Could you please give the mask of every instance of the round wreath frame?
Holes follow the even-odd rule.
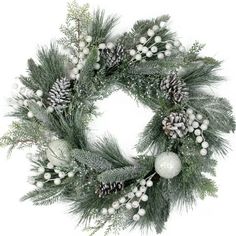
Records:
[[[69,7],[66,24],[60,28],[65,35],[59,42],[69,53],[61,53],[56,44],[39,50],[37,63],[31,58],[28,62],[28,76],[18,77],[24,87],[15,86],[19,93],[11,101],[13,108],[11,115],[20,119],[13,123],[9,133],[1,138],[1,145],[11,145],[10,149],[32,146],[37,146],[37,153],[27,155],[31,161],[35,175],[29,180],[37,188],[24,196],[23,200],[30,199],[37,205],[50,204],[60,200],[71,203],[71,212],[80,216],[79,222],[87,225],[91,220],[96,219],[94,227],[87,227],[94,233],[106,225],[106,233],[113,232],[129,226],[139,226],[143,229],[154,227],[157,233],[161,232],[168,217],[171,206],[178,204],[189,206],[193,204],[197,197],[215,196],[216,188],[214,181],[206,176],[205,173],[215,175],[216,160],[211,156],[215,153],[225,155],[228,147],[227,142],[221,137],[221,133],[228,133],[235,130],[235,122],[232,113],[232,108],[226,99],[217,97],[206,92],[204,88],[224,79],[216,73],[221,63],[213,58],[201,56],[199,53],[203,46],[196,41],[190,49],[186,50],[169,29],[168,16],[162,16],[155,19],[138,21],[130,31],[119,36],[111,36],[111,31],[117,21],[115,16],[104,17],[104,11],[96,10],[93,16],[89,12],[88,5],[80,6],[73,2]],[[92,144],[87,140],[86,132],[88,123],[96,114],[95,102],[106,97],[117,89],[122,89],[140,102],[149,107],[155,114],[146,127],[137,146],[138,156],[134,158],[132,163],[124,157],[113,137],[105,137]],[[157,159],[164,154],[164,164],[173,165],[171,171],[166,167],[159,172]],[[176,155],[181,164],[179,168],[166,157],[171,154]]]

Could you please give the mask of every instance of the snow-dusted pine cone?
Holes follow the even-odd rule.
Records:
[[[66,78],[61,78],[63,79],[57,79],[50,90],[49,93],[48,101],[50,106],[54,108],[56,110],[60,111],[68,107],[69,104],[71,99],[71,82],[70,80]]]
[[[161,80],[160,87],[160,88],[164,93],[166,98],[176,103],[180,103],[180,102],[188,97],[188,88],[186,87],[186,83],[181,80],[178,76],[177,72],[175,71],[171,71],[166,78]]]
[[[110,183],[100,183],[99,187],[96,193],[100,196],[98,197],[103,197],[112,193],[115,193],[122,190],[124,186],[122,182],[114,182]]]
[[[113,49],[106,48],[101,52],[101,56],[104,60],[107,68],[110,69],[111,69],[117,66],[123,61],[125,53],[124,48],[122,45],[116,45]]]
[[[184,113],[171,112],[169,116],[165,117],[162,122],[163,126],[163,129],[166,135],[167,135],[171,138],[175,139],[176,138],[180,138],[186,135],[188,131],[188,119],[185,113],[183,112]]]

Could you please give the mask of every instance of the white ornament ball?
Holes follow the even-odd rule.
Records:
[[[160,53],[157,54],[158,59],[163,59],[164,58],[164,54],[160,52]]]
[[[192,133],[194,130],[195,129],[191,126],[188,127],[188,132]]]
[[[144,37],[141,37],[140,39],[140,43],[145,44],[147,41],[148,40]]]
[[[150,37],[154,36],[155,34],[154,30],[150,29],[147,31],[147,35]]]
[[[197,136],[196,141],[198,143],[202,143],[203,139],[201,136]]]
[[[198,120],[202,120],[203,116],[201,114],[197,114],[196,117]]]
[[[32,112],[30,110],[27,114],[28,118],[33,118],[34,116]]]
[[[189,117],[190,120],[193,121],[194,121],[196,117],[195,116],[194,114],[190,114]]]
[[[143,196],[142,194],[141,200],[144,202],[148,201],[148,195],[144,194]]]
[[[37,89],[36,94],[38,97],[42,97],[43,95],[43,91],[42,90],[38,90]]]
[[[200,127],[203,131],[208,129],[208,126],[206,124],[202,124]]]
[[[201,146],[202,144],[202,148],[206,149],[206,148],[210,147],[209,146],[208,142],[204,141],[205,142],[202,142]]]
[[[101,211],[102,215],[106,215],[108,212],[106,208],[103,208]]]
[[[111,215],[115,213],[115,209],[113,208],[109,208],[108,211],[109,214]]]
[[[142,186],[141,185],[140,190],[142,193],[145,192],[146,192],[147,188],[148,187]]]
[[[137,54],[135,57],[136,60],[139,61],[143,58],[142,57],[141,54]]]
[[[152,187],[153,186],[153,182],[150,180],[148,180],[146,185],[148,186],[146,187]]]
[[[135,195],[133,192],[129,192],[128,194],[128,198],[132,199]]]
[[[60,178],[56,178],[54,181],[55,186],[56,185],[60,185],[61,183],[61,179]]]
[[[57,166],[61,166],[63,167],[68,166],[69,163],[71,158],[70,155],[70,151],[71,147],[70,146],[65,140],[59,139],[57,140],[55,140],[50,143],[49,143],[47,151],[46,149],[46,154],[48,159],[53,165]]]
[[[156,36],[154,39],[154,40],[156,43],[160,43],[162,40],[163,39],[159,36]]]
[[[119,209],[120,205],[119,206],[119,202],[113,202],[112,207],[115,209]]]
[[[155,169],[158,174],[162,177],[168,179],[170,179],[176,176],[180,173],[181,169],[181,162],[177,154],[173,152],[164,152],[157,156],[157,157],[155,161]]]
[[[125,207],[127,207],[125,208],[129,210],[132,209],[132,205],[129,201],[128,203],[126,203]]]
[[[36,185],[38,188],[42,188],[44,185],[44,183],[40,181],[39,180],[36,184]]]
[[[59,172],[58,176],[61,178],[63,178],[67,175],[63,172]]]
[[[144,186],[145,184],[146,186],[146,181],[147,180],[144,179],[140,180],[140,185]]]
[[[133,56],[137,55],[136,54],[136,51],[133,49],[130,50],[130,55]]]
[[[167,50],[171,50],[173,46],[172,45],[171,43],[167,43],[165,47],[166,47]]]
[[[144,216],[146,213],[146,211],[145,210],[141,208],[142,209],[139,209],[138,213],[140,216]]]
[[[200,154],[203,156],[207,155],[207,149],[204,148],[200,150]]]
[[[150,51],[149,50],[146,54],[147,57],[149,58],[153,56],[153,53]]]
[[[133,217],[134,222],[135,221],[139,221],[140,217],[138,214],[135,214]]]
[[[151,52],[156,53],[158,50],[159,49],[155,46],[152,46],[151,48]]]
[[[137,201],[133,201],[132,204],[133,209],[134,208],[138,208],[139,206],[139,202]]]
[[[136,193],[138,190],[137,186],[136,188],[135,186],[132,191],[134,193]]]
[[[85,39],[86,41],[86,42],[90,43],[92,41],[92,37],[88,35],[88,37],[87,35]]]

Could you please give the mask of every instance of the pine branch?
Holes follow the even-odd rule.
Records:
[[[71,151],[71,156],[79,162],[97,171],[98,172],[102,172],[108,170],[112,168],[112,164],[105,159],[101,156],[95,153],[83,150],[75,149]]]

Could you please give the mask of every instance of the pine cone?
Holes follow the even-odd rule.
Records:
[[[112,193],[115,193],[122,190],[124,186],[122,182],[114,182],[110,183],[100,183],[98,190],[95,192],[100,196],[98,197],[103,197]]]
[[[66,78],[61,78],[63,79],[57,79],[55,83],[53,85],[49,92],[49,98],[48,96],[49,105],[53,107],[55,110],[59,110],[60,111],[63,109],[67,108],[69,103],[70,103],[71,97],[71,81]]]
[[[169,74],[166,79],[161,80],[160,87],[161,90],[165,93],[165,97],[170,100],[176,103],[180,103],[180,102],[188,97],[188,90],[185,83],[179,78],[176,71],[173,71],[169,73]]]
[[[109,48],[104,49],[101,53],[101,57],[104,59],[106,66],[109,70],[117,66],[123,61],[125,52],[124,49],[125,48],[121,45],[116,45],[113,49],[109,49]]]
[[[169,116],[165,117],[163,121],[162,120],[163,128],[163,129],[166,135],[167,135],[171,138],[174,139],[179,137],[180,138],[186,135],[188,131],[188,120],[186,115],[184,111],[183,113],[172,112]]]

